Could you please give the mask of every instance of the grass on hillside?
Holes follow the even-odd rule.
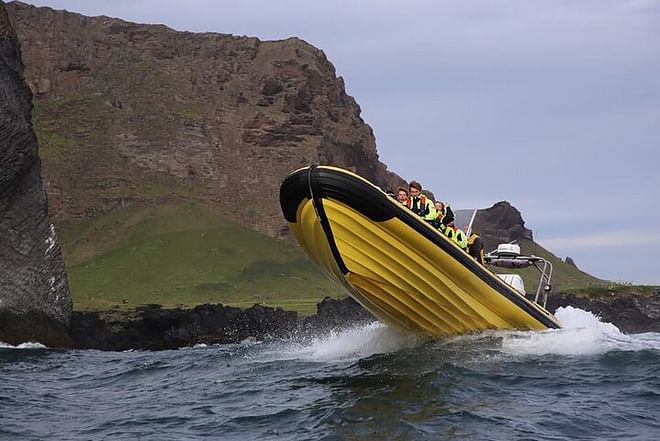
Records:
[[[130,308],[144,304],[155,303],[170,307],[181,305],[191,306],[203,303],[217,303],[245,307],[258,303],[309,313],[315,312],[315,304],[326,296],[341,296],[343,292],[334,285],[294,246],[265,236],[227,222],[208,210],[194,205],[171,205],[152,208],[132,208],[120,210],[91,221],[65,226],[62,233],[63,250],[67,267],[75,310]]]
[[[592,286],[581,288],[577,288],[570,291],[575,294],[592,297],[598,297],[616,295],[621,295],[632,294],[646,296],[656,295],[660,291],[660,287],[648,285],[637,285],[609,282],[598,286]]]
[[[299,249],[288,243],[276,240],[225,221],[220,215],[195,204],[173,203],[165,206],[124,208],[92,220],[65,225],[60,233],[75,310],[130,309],[140,305],[154,303],[168,307],[215,303],[246,307],[259,303],[309,313],[315,312],[315,304],[326,296],[344,296],[343,291],[328,280]],[[521,251],[526,254],[534,254],[550,260],[554,264],[553,292],[564,291],[585,295],[636,290],[640,287],[619,286],[593,277],[566,263],[532,241],[520,241]],[[538,281],[538,272],[533,267],[521,271],[528,292],[534,292]],[[510,272],[497,268],[498,272]]]

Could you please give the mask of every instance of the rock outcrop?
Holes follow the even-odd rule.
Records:
[[[105,313],[103,317],[97,312],[73,312],[70,331],[74,347],[84,349],[119,350],[135,349],[152,350],[172,349],[199,344],[219,344],[236,343],[249,338],[262,340],[271,336],[279,338],[290,336],[299,328],[298,316],[296,312],[256,305],[244,310],[233,307],[206,304],[190,309],[164,309],[157,305],[148,305],[137,309],[134,313],[128,314],[116,312],[113,317]]]
[[[374,321],[373,317],[351,298],[339,299],[326,298],[317,305],[317,314],[309,317],[301,317],[296,312],[257,305],[244,309],[216,304],[200,305],[191,309],[164,309],[157,305],[148,305],[131,312],[116,312],[100,314],[96,312],[74,312],[71,322],[70,333],[72,340],[71,347],[86,349],[117,350],[137,349],[150,350],[172,349],[199,344],[220,344],[237,343],[247,339],[259,340],[288,338],[301,340],[331,331]]]
[[[327,297],[317,304],[317,313],[307,318],[304,323],[304,328],[308,329],[312,332],[326,332],[332,330],[346,328],[344,327],[374,322],[376,318],[351,297],[336,299]]]
[[[36,98],[36,124],[41,145],[50,153],[44,163],[52,210],[56,222],[91,218],[120,206],[157,203],[165,198],[179,197],[199,200],[225,210],[227,216],[238,223],[276,237],[289,234],[279,213],[278,192],[280,183],[289,172],[308,164],[331,164],[349,168],[388,190],[403,181],[378,160],[373,130],[361,119],[359,106],[345,91],[344,82],[322,51],[297,38],[275,41],[213,33],[178,32],[161,25],[142,25],[106,17],[91,17],[14,2],[7,6],[19,39],[23,43],[27,80]]]
[[[238,343],[246,340],[289,339],[302,341],[335,331],[370,323],[377,320],[349,296],[343,299],[325,299],[317,305],[317,314],[309,317],[301,317],[295,312],[256,305],[245,310],[221,305],[200,305],[191,309],[164,309],[157,305],[148,305],[131,312],[100,313],[96,312],[74,312],[71,322],[70,333],[72,338],[71,347],[84,349],[121,350],[135,349],[152,350],[174,349],[199,344],[217,344]],[[560,306],[573,306],[597,314],[602,321],[612,323],[625,333],[648,332],[660,332],[660,293],[649,296],[631,294],[620,296],[579,297],[572,294],[559,293],[548,298],[548,309],[554,311]]]
[[[475,218],[473,228],[482,238],[486,250],[492,250],[496,248],[498,244],[525,239],[533,240],[532,231],[526,228],[520,212],[509,203],[505,201],[501,201],[487,209],[479,210]]]
[[[38,341],[47,345],[60,346],[68,344],[66,329],[70,321],[71,305],[66,274],[55,229],[48,216],[46,194],[42,185],[36,139],[31,122],[31,94],[23,78],[23,68],[18,41],[9,22],[4,4],[0,1],[0,340],[12,344],[28,341]]]

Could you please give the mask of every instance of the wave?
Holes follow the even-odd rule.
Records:
[[[364,358],[376,354],[393,352],[418,345],[423,339],[411,334],[401,332],[397,329],[391,328],[379,322],[375,322],[338,332],[333,332],[322,338],[316,338],[304,351],[308,357],[318,360],[331,360],[351,358]]]
[[[44,345],[40,343],[36,342],[30,342],[22,343],[18,345],[13,345],[6,343],[0,341],[0,349],[44,349],[48,348]]]
[[[621,332],[617,327],[610,323],[603,322],[596,316],[590,312],[569,306],[558,308],[555,314],[563,328],[537,332],[503,332],[502,349],[504,353],[543,355],[547,354],[570,355],[590,355],[608,352],[612,350],[635,351],[650,349],[660,350],[660,334],[656,333],[636,334],[628,335]]]
[[[445,351],[449,347],[464,346],[481,353],[486,345],[496,352],[515,355],[588,355],[604,353],[614,350],[627,351],[638,351],[648,349],[660,350],[660,333],[635,334],[629,335],[622,333],[614,324],[603,322],[591,312],[569,306],[558,308],[555,314],[563,328],[543,331],[486,331],[474,334],[463,335],[440,340],[440,345]],[[331,333],[322,337],[317,337],[305,343],[289,343],[270,352],[270,358],[281,359],[298,359],[323,362],[361,359],[377,354],[390,353],[422,345],[429,339],[390,328],[378,321],[369,324]]]
[[[374,322],[338,331],[332,331],[326,335],[311,338],[303,342],[295,341],[281,342],[269,345],[269,349],[261,353],[267,361],[278,360],[297,359],[305,361],[323,362],[348,361],[364,358],[377,354],[395,352],[402,349],[416,346],[425,340],[417,336],[391,328],[379,322]]]

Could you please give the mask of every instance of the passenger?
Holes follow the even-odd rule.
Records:
[[[467,242],[468,246],[468,253],[473,257],[480,263],[485,266],[484,253],[484,248],[482,240],[476,233],[472,232]]]
[[[458,228],[452,223],[451,224],[445,225],[443,230],[441,229],[448,238],[452,240],[463,250],[467,251],[468,247],[468,241],[465,234],[462,230]]]
[[[444,216],[445,212],[445,206],[443,202],[438,200],[438,201],[435,202],[435,205],[437,213],[437,218],[440,219]]]
[[[443,202],[441,201],[436,201],[435,203],[436,211],[437,215],[435,220],[431,224],[436,228],[441,229],[442,225],[442,220],[445,216],[445,206]]]
[[[398,187],[397,190],[396,194],[396,198],[401,204],[406,205],[409,198],[409,193],[407,189],[403,187]]]
[[[409,185],[409,190],[410,196],[405,205],[418,215],[428,222],[432,222],[436,219],[437,215],[435,207],[432,201],[424,195],[422,193],[422,187],[420,183],[416,181],[412,181]]]
[[[437,224],[436,228],[444,229],[443,225],[445,226],[449,224],[455,220],[454,214],[449,205],[445,205],[442,201],[436,201],[435,205],[437,213]]]
[[[436,209],[436,217],[431,223],[432,226],[438,229],[440,228],[442,224],[441,221],[444,215],[444,203],[440,201],[435,201],[434,205]]]

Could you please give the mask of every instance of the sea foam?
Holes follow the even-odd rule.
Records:
[[[0,349],[44,349],[47,347],[46,346],[40,343],[36,342],[30,342],[22,343],[16,346],[6,343],[0,341]]]
[[[351,358],[364,358],[375,354],[392,352],[417,345],[421,340],[412,334],[406,334],[377,322],[372,323],[337,332],[333,332],[322,338],[314,339],[305,351],[309,357],[318,360],[329,360]]]
[[[422,340],[415,335],[402,333],[379,322],[373,322],[368,324],[342,330],[332,331],[327,334],[309,339],[303,342],[289,342],[271,347],[266,358],[270,360],[301,359],[299,360],[324,362],[347,361],[368,357],[375,354],[395,352],[401,349],[418,345]]]
[[[533,354],[586,355],[602,353],[612,350],[627,350],[660,349],[660,335],[655,333],[628,335],[622,333],[617,327],[610,323],[603,322],[596,316],[590,312],[569,306],[558,308],[555,314],[563,328],[537,332],[503,332],[502,351],[506,353],[519,354]]]

